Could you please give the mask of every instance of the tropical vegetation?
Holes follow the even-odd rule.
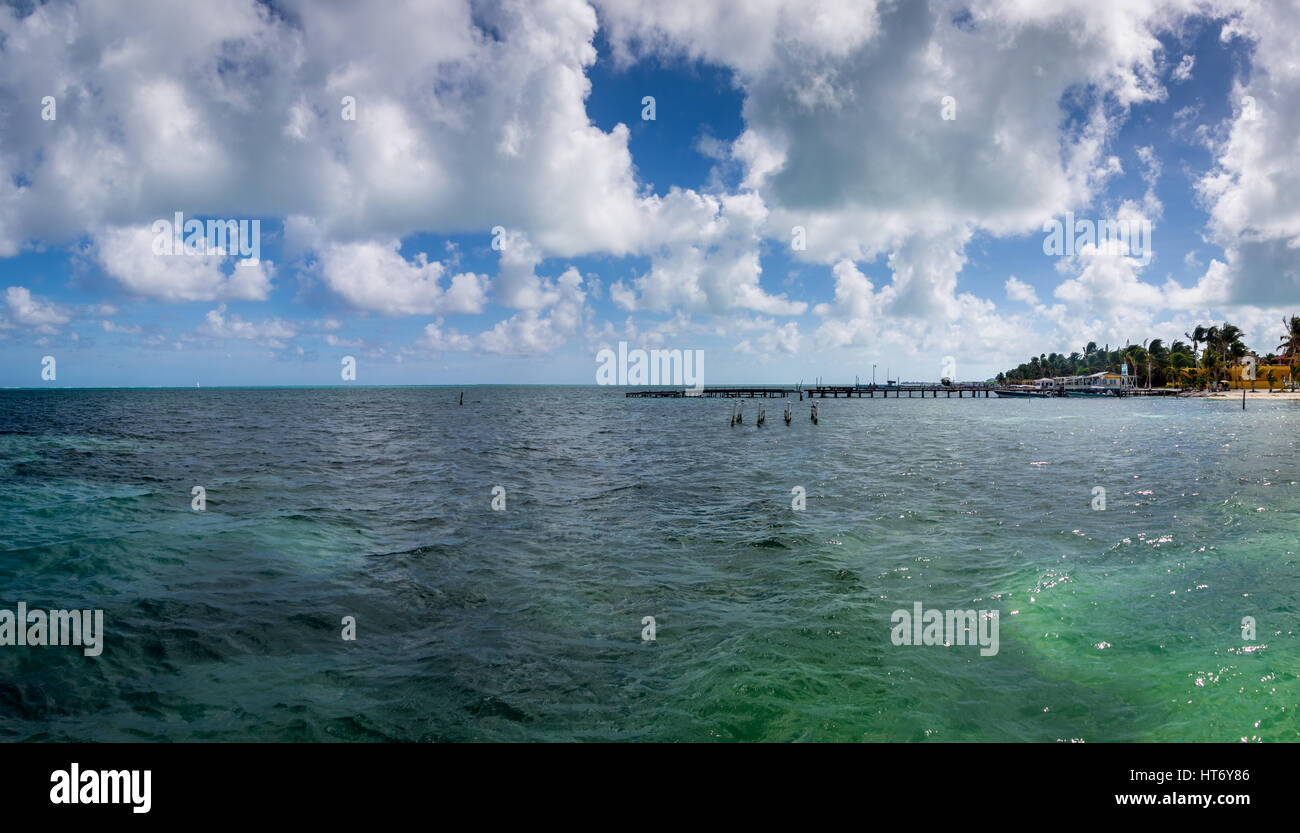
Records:
[[[1300,356],[1300,315],[1282,321],[1284,332],[1276,351],[1261,355],[1247,347],[1244,341],[1245,333],[1237,326],[1227,322],[1207,327],[1199,325],[1184,334],[1186,341],[1178,339],[1167,344],[1163,339],[1155,338],[1114,348],[1089,342],[1083,349],[1066,355],[1054,352],[1041,354],[996,376],[998,383],[1027,383],[1043,377],[1080,376],[1103,372],[1120,373],[1126,364],[1127,373],[1138,378],[1143,386],[1162,387],[1170,385],[1191,388],[1208,388],[1229,377],[1229,369],[1248,356],[1255,356],[1259,365],[1288,365],[1295,379],[1296,364]],[[1276,380],[1269,380],[1270,388]]]

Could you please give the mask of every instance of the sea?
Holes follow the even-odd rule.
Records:
[[[1292,741],[1300,739],[1300,454],[1300,401],[1177,399],[862,398],[818,400],[819,422],[796,394],[786,426],[781,399],[743,401],[743,423],[731,425],[732,399],[631,399],[618,387],[489,386],[0,390],[0,609],[103,610],[103,653],[91,657],[75,646],[0,644],[0,739],[11,741]],[[989,654],[959,629],[939,641],[899,638],[898,613],[921,609],[997,616],[997,649]]]

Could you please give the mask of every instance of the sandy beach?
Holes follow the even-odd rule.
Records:
[[[1263,389],[1255,391],[1245,391],[1247,401],[1262,400],[1289,400],[1300,399],[1300,391],[1276,391],[1270,393]],[[1240,401],[1242,397],[1242,391],[1238,390],[1219,392],[1194,394],[1187,398],[1195,397],[1219,399],[1233,399]]]

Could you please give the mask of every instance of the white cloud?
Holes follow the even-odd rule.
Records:
[[[320,254],[320,271],[324,282],[354,308],[394,316],[420,314],[479,313],[486,303],[486,278],[472,273],[461,273],[449,277],[446,286],[442,284],[447,271],[443,263],[429,261],[425,253],[418,253],[409,261],[401,255],[399,240],[384,242],[363,242],[328,245]]]
[[[1163,205],[1157,197],[1155,190],[1163,169],[1163,165],[1153,146],[1147,146],[1137,147],[1137,154],[1143,165],[1142,178],[1147,187],[1143,199],[1143,212],[1152,220],[1159,218],[1163,212]]]
[[[662,0],[446,2],[397,4],[381,13],[346,4],[217,0],[178,19],[152,2],[52,3],[0,11],[0,103],[58,99],[58,121],[10,114],[0,155],[0,256],[91,236],[94,261],[130,294],[169,302],[266,300],[277,274],[271,262],[152,255],[149,223],[180,209],[193,216],[285,217],[285,247],[356,311],[432,317],[420,349],[545,355],[583,332],[599,282],[548,272],[555,260],[589,254],[645,257],[640,274],[603,284],[622,311],[715,319],[747,349],[784,352],[805,347],[940,343],[973,353],[1005,335],[1013,345],[1029,339],[1028,310],[1055,327],[1069,314],[1105,330],[1236,304],[1269,311],[1300,296],[1300,173],[1294,163],[1300,80],[1293,55],[1300,24],[1279,5],[1189,0],[1064,0],[1054,3],[936,0],[926,3]],[[1192,287],[1151,283],[1149,264],[1118,259],[1069,263],[1048,307],[1028,283],[1008,277],[1005,297],[1028,308],[1002,312],[960,285],[970,240],[1036,233],[1045,218],[1112,204],[1105,188],[1124,174],[1115,138],[1131,107],[1165,99],[1164,84],[1191,80],[1195,56],[1166,55],[1160,36],[1181,34],[1195,14],[1227,18],[1221,37],[1249,40],[1251,69],[1233,88],[1234,119],[1198,134],[1216,160],[1196,185],[1210,216],[1207,241],[1225,249]],[[743,131],[734,143],[703,137],[694,148],[738,175],[739,185],[651,192],[636,176],[627,127],[597,128],[586,109],[598,24],[618,61],[694,58],[728,68],[743,98]],[[807,301],[763,287],[764,247],[789,247],[791,226],[806,228],[808,247],[793,257],[831,270],[836,299],[816,307],[817,324],[775,320],[808,313]],[[495,277],[460,271],[455,250],[441,260],[402,255],[400,241],[419,231],[486,233],[497,224],[509,230]],[[1159,220],[1161,159],[1153,145],[1135,149],[1146,193],[1119,211]],[[202,326],[207,337],[286,340],[275,319],[255,325],[218,308]],[[63,327],[72,312],[29,298],[8,304],[7,326]],[[440,316],[483,313],[492,300],[514,313],[483,330],[462,335]],[[1200,104],[1180,109],[1172,131],[1185,134]],[[765,331],[741,332],[735,321],[751,314]],[[340,117],[344,96],[356,99],[356,121]],[[946,95],[955,101],[955,119],[941,117]]]
[[[1014,276],[1010,276],[1005,283],[1004,287],[1008,299],[1032,305],[1038,304],[1038,299],[1034,287],[1020,280]]]
[[[198,335],[215,340],[226,340],[233,339],[253,341],[272,348],[284,348],[287,342],[297,336],[298,328],[294,323],[278,319],[268,319],[258,323],[246,320],[234,313],[227,314],[226,305],[222,304],[215,309],[209,311],[197,329]]]
[[[261,301],[267,298],[271,290],[274,264],[249,258],[233,258],[220,254],[154,254],[154,233],[149,225],[128,227],[111,227],[100,230],[94,236],[94,256],[101,267],[131,293],[168,302],[209,301],[220,299]],[[228,261],[233,261],[232,273],[228,276],[221,270]]]
[[[331,333],[328,333],[325,338],[327,344],[332,347],[339,347],[360,348],[364,346],[364,341],[361,339],[352,339],[342,338]]]
[[[473,336],[462,334],[454,330],[444,330],[441,320],[428,324],[416,347],[435,353],[476,351],[502,355],[544,355],[553,352],[579,331],[586,312],[582,278],[576,269],[571,267],[554,281],[555,299],[544,312],[536,308],[525,309],[498,323],[490,329]]]
[[[627,54],[650,52],[699,56],[734,67],[746,92],[746,127],[735,153],[749,165],[747,184],[759,184],[771,215],[773,236],[782,236],[795,224],[809,228],[808,258],[831,264],[845,255],[865,260],[895,247],[917,225],[929,229],[968,225],[1000,234],[1029,231],[1046,217],[1088,202],[1110,173],[1103,143],[1123,113],[1108,114],[1097,104],[1078,128],[1062,132],[1061,99],[1091,85],[1126,106],[1164,97],[1156,76],[1159,31],[1176,21],[1171,7],[1156,2],[1129,4],[1121,15],[1095,3],[1030,4],[974,3],[966,23],[955,22],[966,4],[902,4],[876,8],[868,4],[754,4],[730,10],[726,26],[705,26],[716,6],[686,1],[654,4],[601,3],[616,49]],[[942,97],[955,98],[956,119],[941,118]]]
[[[0,319],[0,325],[17,326],[31,329],[40,334],[49,335],[60,333],[60,328],[71,320],[71,313],[59,305],[36,297],[24,286],[9,286],[5,292],[5,299],[7,314],[4,319]]]
[[[900,337],[935,338],[983,350],[958,332],[1024,332],[1015,317],[999,315],[993,305],[957,288],[966,244],[977,231],[997,237],[1038,231],[1044,219],[1093,204],[1122,168],[1108,145],[1131,106],[1165,98],[1159,77],[1164,58],[1158,33],[1175,30],[1196,4],[1184,2],[1010,4],[993,2],[923,4],[759,3],[730,8],[725,25],[710,25],[716,6],[688,1],[646,4],[609,0],[599,5],[616,53],[627,61],[646,55],[697,57],[732,67],[745,94],[745,127],[731,154],[744,167],[742,188],[752,188],[757,236],[787,243],[792,225],[807,229],[807,248],[795,257],[834,266],[836,303],[819,305],[816,341],[823,346],[874,344]],[[610,294],[624,309],[719,309],[699,277],[709,270],[696,249],[688,247],[661,258],[632,288],[615,284]],[[1158,218],[1161,208],[1154,194],[1160,160],[1144,152],[1145,215]],[[879,289],[855,266],[884,256],[892,275]],[[761,312],[792,314],[785,299],[746,306]],[[943,119],[944,99],[952,96],[956,118]],[[1066,107],[1083,117],[1066,119]],[[730,292],[745,283],[733,277]]]
[[[605,0],[598,3],[602,22],[606,27],[617,59],[626,63],[641,54],[659,52],[731,66],[747,74],[757,74],[769,66],[779,52],[798,51],[825,58],[841,57],[876,35],[880,26],[875,2],[803,2],[799,0],[773,0],[735,5],[678,0],[664,0],[654,3],[639,3],[634,0]]]
[[[796,322],[790,321],[778,326],[770,319],[759,319],[758,324],[759,332],[742,340],[733,348],[736,352],[755,355],[762,361],[772,354],[780,352],[791,355],[798,354],[802,342],[802,338]]]
[[[1212,279],[1216,268],[1226,270],[1229,299],[1238,304],[1292,304],[1300,294],[1300,167],[1296,163],[1296,136],[1300,134],[1300,72],[1295,61],[1295,44],[1300,38],[1300,18],[1282,4],[1258,4],[1223,27],[1223,39],[1247,38],[1253,47],[1249,80],[1235,83],[1230,94],[1234,114],[1227,126],[1226,139],[1211,144],[1216,157],[1216,166],[1197,181],[1197,188],[1210,213],[1209,238],[1225,249],[1225,262],[1212,261],[1203,279]]]
[[[890,315],[889,310],[901,297],[891,284],[877,290],[871,280],[847,259],[835,265],[835,303],[818,305],[814,312],[823,318],[813,338],[819,353],[850,347],[859,358],[864,350],[878,356],[891,356],[896,360],[895,369],[904,363],[921,364],[925,378],[938,378],[948,355],[956,358],[960,380],[976,379],[969,368],[986,365],[1003,365],[1041,347],[1041,336],[1023,318],[998,314],[993,303],[968,293],[957,293],[948,301],[953,307],[943,316]]]
[[[0,254],[12,254],[24,239],[69,243],[91,227],[141,225],[180,209],[192,215],[230,216],[257,206],[258,216],[312,216],[329,240],[402,238],[417,230],[484,231],[497,224],[524,229],[550,253],[621,251],[636,228],[636,189],[625,126],[602,132],[586,116],[587,70],[595,59],[596,13],[582,0],[407,3],[378,14],[364,7],[287,1],[273,6],[241,0],[218,0],[179,17],[159,3],[128,0],[110,7],[97,3],[38,4],[28,14],[8,6],[0,16],[0,100],[34,102],[52,93],[58,104],[58,120],[9,118],[0,174]],[[342,118],[343,96],[356,100],[356,120]]]
[[[645,200],[648,240],[646,246],[651,252],[651,268],[629,287],[620,282],[610,286],[611,297],[623,309],[663,311],[678,307],[691,311],[726,312],[736,308],[772,314],[798,315],[807,310],[807,304],[765,292],[760,285],[761,268],[759,246],[767,212],[760,197],[754,192],[714,195],[673,188],[665,197]]]

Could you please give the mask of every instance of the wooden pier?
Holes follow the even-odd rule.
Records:
[[[719,387],[717,388],[703,388],[697,393],[695,389],[651,389],[626,392],[626,397],[633,398],[694,398],[699,397],[722,398],[780,398],[799,394],[799,388],[763,387]]]
[[[1005,391],[1024,395],[1024,388],[1005,385],[992,385],[973,383],[946,385],[935,383],[908,383],[892,385],[851,385],[835,386],[821,385],[809,387],[706,387],[701,389],[659,388],[627,391],[625,396],[629,398],[783,398],[815,399],[834,398],[916,398],[938,398],[941,393],[948,399],[955,395],[959,398],[990,398],[995,394]],[[1178,396],[1182,391],[1170,388],[1139,389],[1116,392],[1115,396]],[[1064,392],[1058,391],[1052,394],[1060,397]]]
[[[984,385],[959,385],[918,384],[914,385],[874,386],[817,386],[805,388],[797,387],[706,387],[697,392],[693,389],[652,389],[629,391],[624,396],[631,398],[790,398],[794,397],[814,399],[821,398],[874,398],[878,395],[885,398],[926,397],[937,398],[940,392],[950,399],[954,393],[960,398],[982,396],[987,399],[997,388]]]
[[[810,398],[875,398],[877,393],[888,399],[891,394],[896,398],[901,398],[905,393],[908,399],[917,396],[924,398],[928,395],[932,398],[937,398],[942,391],[948,399],[955,393],[960,399],[969,395],[972,399],[981,396],[988,398],[991,392],[996,392],[996,388],[985,385],[922,385],[870,386],[820,386],[806,389],[802,392]]]
[[[941,393],[948,399],[955,395],[959,398],[990,398],[995,394],[1005,391],[1023,394],[1023,388],[974,384],[946,385],[927,383],[888,386],[884,385],[789,387],[708,387],[701,389],[658,388],[628,391],[624,396],[631,398],[793,398],[805,399],[844,398],[916,398],[938,398]],[[1183,392],[1177,389],[1129,389],[1114,396],[1176,396]]]

